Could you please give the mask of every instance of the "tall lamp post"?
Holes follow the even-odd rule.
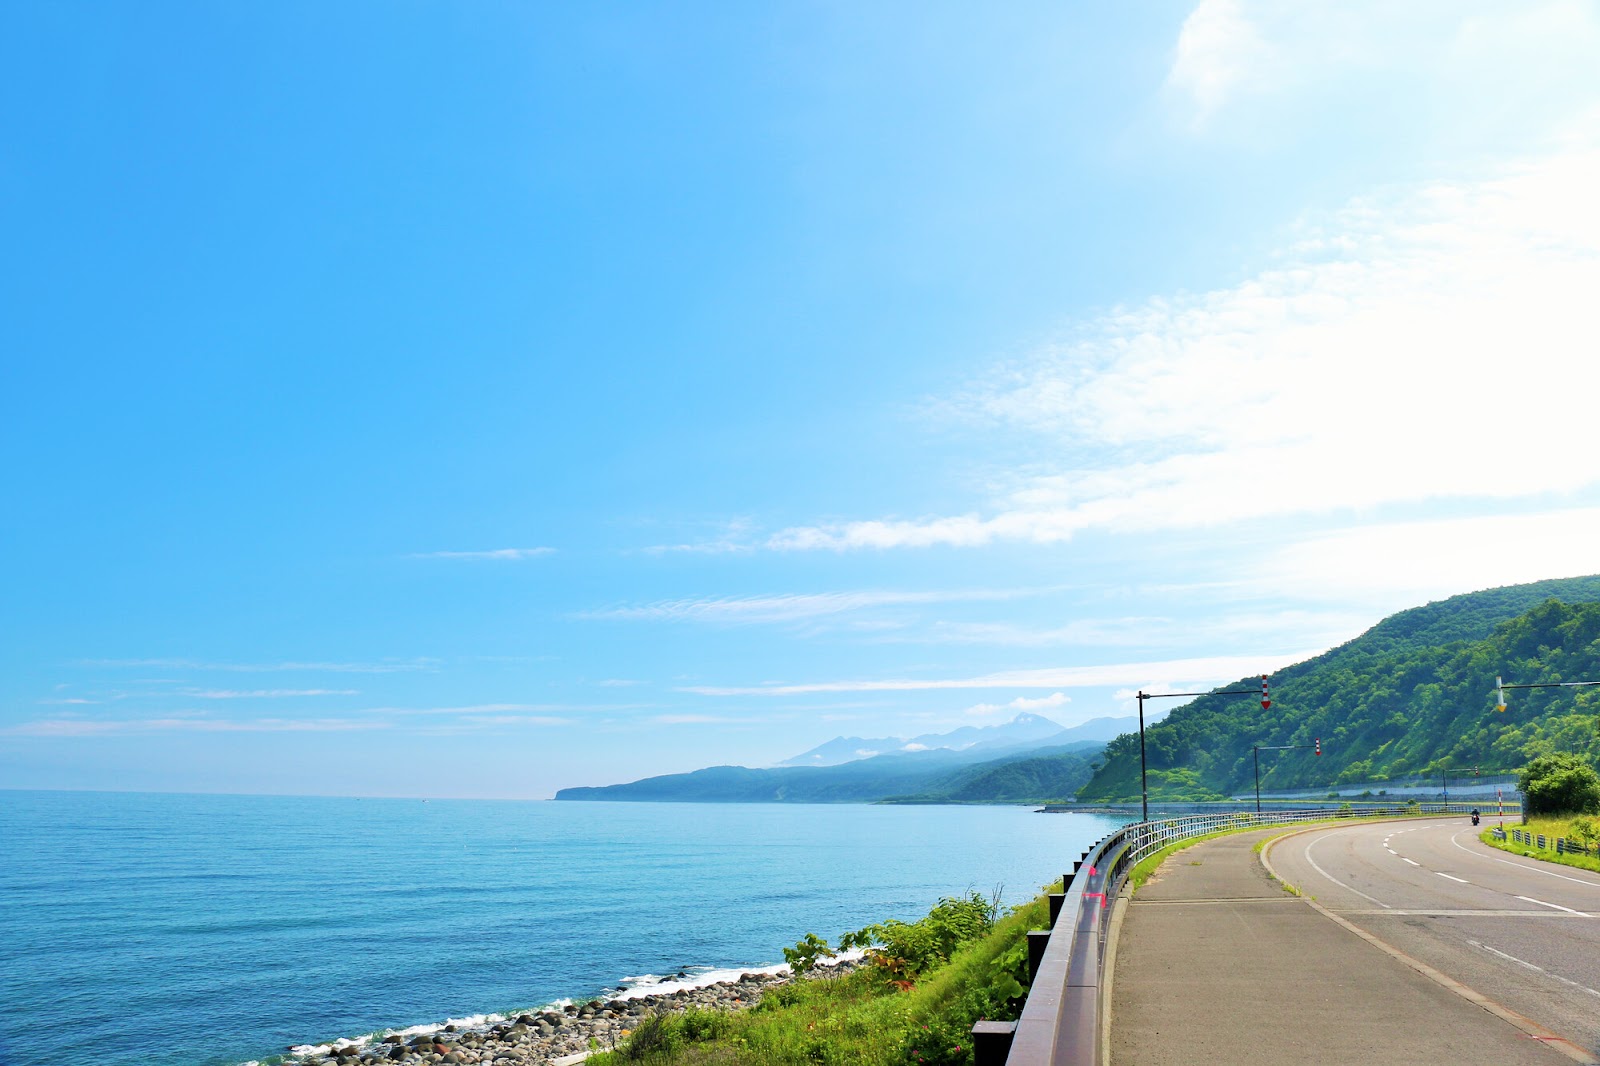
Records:
[[[1506,690],[1521,689],[1530,689],[1556,687],[1584,687],[1600,685],[1600,681],[1588,681],[1553,683],[1519,684],[1507,685],[1503,684],[1501,677],[1496,677],[1496,710],[1502,712],[1506,711],[1507,701],[1504,694]]]
[[[1252,746],[1255,777],[1255,792],[1256,812],[1259,816],[1261,812],[1259,758],[1259,750],[1286,750],[1300,748],[1315,747],[1317,755],[1321,755],[1320,738],[1311,745],[1290,745],[1268,746],[1256,745]]]
[[[1156,698],[1173,698],[1239,694],[1256,695],[1256,689],[1185,693],[1147,694],[1142,691],[1137,692],[1138,705],[1141,766],[1141,787],[1142,821],[1149,822],[1148,808],[1147,767],[1145,739],[1144,700]],[[1261,675],[1260,694],[1262,709],[1269,709],[1271,704],[1268,695],[1268,675]]]

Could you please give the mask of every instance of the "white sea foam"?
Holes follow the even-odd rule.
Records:
[[[733,969],[708,969],[701,972],[667,976],[645,975],[623,978],[623,990],[613,997],[620,1000],[636,999],[707,987],[714,984],[737,981],[745,974],[777,975],[789,972],[788,964],[771,965]],[[866,952],[861,949],[853,949],[819,961],[818,966],[825,967],[861,959]]]

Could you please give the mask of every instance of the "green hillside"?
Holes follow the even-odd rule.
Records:
[[[1324,753],[1319,758],[1308,748],[1262,754],[1274,788],[1301,787],[1390,778],[1477,766],[1487,771],[1516,769],[1534,755],[1571,750],[1600,762],[1600,687],[1536,689],[1511,693],[1508,712],[1495,712],[1492,692],[1497,674],[1509,685],[1600,679],[1600,577],[1583,577],[1507,587],[1453,597],[1389,617],[1355,640],[1273,675],[1270,711],[1248,696],[1205,696],[1186,704],[1145,731],[1151,796],[1210,799],[1248,790],[1253,782],[1252,745],[1310,744],[1320,737]],[[1133,800],[1139,796],[1139,744],[1137,734],[1120,737],[1108,746],[1103,766],[1079,793],[1080,800]],[[1250,688],[1257,680],[1248,678],[1219,688]]]
[[[1092,776],[1091,759],[1100,755],[1100,745],[1095,745],[1087,751],[1042,750],[1023,757],[1008,758],[963,769],[933,782],[922,793],[888,797],[882,802],[897,803],[1041,803],[1070,799]]]
[[[1081,741],[1062,746],[1038,747],[985,759],[982,752],[933,751],[879,756],[829,767],[783,767],[764,769],[722,766],[608,786],[564,788],[554,798],[563,801],[617,800],[655,802],[786,802],[809,803],[874,802],[892,798],[898,802],[1032,802],[1068,798],[1090,778],[1089,759],[1098,756],[1104,745],[1093,741]]]

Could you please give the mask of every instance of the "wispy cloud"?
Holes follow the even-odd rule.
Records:
[[[540,714],[623,710],[632,708],[638,705],[611,704],[605,705],[540,704],[502,702],[465,705],[405,708],[388,706],[363,709],[361,713],[375,715],[387,715],[407,717],[422,716],[480,716],[513,713],[519,714],[536,713]]]
[[[1253,577],[1258,587],[1304,597],[1355,600],[1388,609],[1473,589],[1521,583],[1555,577],[1600,574],[1600,507],[1551,512],[1377,524],[1307,537],[1258,561]]]
[[[439,659],[388,660],[368,663],[353,662],[291,661],[272,663],[227,663],[178,658],[131,658],[127,659],[92,659],[79,661],[80,666],[121,669],[126,668],[152,668],[210,672],[315,672],[377,674],[429,671],[438,669]],[[172,683],[167,679],[149,679],[147,683]]]
[[[771,550],[797,551],[1062,542],[1090,528],[1117,531],[1207,527],[1266,517],[1352,515],[1380,507],[1455,501],[1492,506],[1600,486],[1585,420],[1541,418],[1537,432],[1513,432],[1516,413],[1547,409],[1555,382],[1564,395],[1587,395],[1600,388],[1600,324],[1588,310],[1600,285],[1600,213],[1592,209],[1593,188],[1600,187],[1600,152],[1587,148],[1527,163],[1486,181],[1430,183],[1358,201],[1326,220],[1306,220],[1281,265],[1232,288],[1186,297],[1154,299],[1083,324],[1075,338],[998,372],[963,395],[936,405],[939,414],[1022,435],[1062,457],[1056,470],[1019,475],[986,507],[955,515],[870,519],[784,529],[766,539]]]
[[[747,518],[739,518],[727,522],[709,536],[694,541],[663,545],[653,545],[643,550],[650,554],[691,553],[702,554],[727,554],[748,552],[755,549],[750,536],[756,524]]]
[[[876,608],[956,602],[1000,601],[1041,594],[1042,589],[1021,590],[976,590],[908,591],[871,590],[744,597],[679,599],[629,607],[621,607],[585,613],[587,617],[671,621],[702,621],[732,623],[782,623]]]
[[[783,696],[828,692],[875,692],[965,689],[1069,688],[1100,687],[1134,684],[1151,677],[1183,677],[1203,682],[1222,682],[1271,671],[1302,660],[1324,649],[1281,655],[1204,657],[1163,661],[1011,671],[966,678],[851,680],[799,683],[778,683],[756,686],[688,686],[681,691],[710,696]]]
[[[1353,637],[1373,621],[1370,611],[1318,610],[1307,608],[1256,610],[1238,606],[1243,594],[1282,594],[1291,587],[1282,583],[1288,579],[1297,588],[1310,584],[1304,575],[1282,572],[1287,563],[1272,565],[1270,575],[1232,581],[1228,595],[1214,594],[1209,598],[1219,609],[1205,622],[1205,640],[1236,647],[1286,647],[1331,646]],[[1133,616],[1107,619],[1080,619],[1061,626],[1031,628],[1009,622],[942,622],[925,630],[879,638],[881,642],[1034,648],[1099,647],[1184,648],[1197,638],[1193,620],[1173,617]],[[1154,599],[1164,596],[1175,602],[1193,598],[1196,589],[1179,587],[1149,594]]]
[[[1407,120],[1422,125],[1419,136],[1453,143],[1469,130],[1477,146],[1498,143],[1507,132],[1526,135],[1542,116],[1570,116],[1594,95],[1593,57],[1600,48],[1600,16],[1592,4],[1562,0],[1523,0],[1515,5],[1464,0],[1413,0],[1402,5],[1376,0],[1284,4],[1271,0],[1200,0],[1183,22],[1165,84],[1169,100],[1194,135],[1208,135],[1232,126],[1254,138],[1273,137],[1287,122],[1324,130],[1323,116],[1331,113],[1369,137]]]
[[[480,715],[467,716],[464,720],[471,725],[485,727],[513,725],[564,726],[575,724],[574,719],[557,716],[543,715],[498,714],[484,714]]]
[[[965,713],[970,716],[987,717],[1006,712],[1035,712],[1056,709],[1072,701],[1070,697],[1059,691],[1049,696],[1038,698],[1019,697],[1003,704],[980,703],[966,709]]]
[[[280,689],[258,690],[228,690],[209,689],[205,690],[187,690],[181,694],[186,697],[211,700],[291,698],[359,695],[359,691],[350,689]]]
[[[3,734],[40,737],[88,737],[151,733],[182,732],[218,733],[282,733],[363,731],[388,728],[387,723],[356,719],[294,719],[272,718],[246,719],[222,719],[198,717],[171,716],[149,719],[97,720],[70,718],[49,719],[27,722],[0,730]]]
[[[1263,38],[1255,23],[1247,17],[1238,0],[1202,0],[1186,19],[1176,45],[1174,62],[1168,76],[1168,87],[1191,102],[1194,127],[1202,129],[1214,113],[1239,91],[1270,83],[1281,63],[1275,50]]]
[[[482,550],[453,551],[449,550],[412,553],[408,554],[407,558],[423,558],[457,560],[494,561],[515,561],[544,556],[555,552],[555,548],[542,546],[527,548],[509,548]]]

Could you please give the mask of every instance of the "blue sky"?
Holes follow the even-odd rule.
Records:
[[[0,658],[0,786],[539,798],[557,789],[726,763],[766,766],[839,734],[907,736],[1041,712],[1065,724],[1132,712],[1135,689],[1222,684],[1332,646],[1394,610],[1480,587],[1600,571],[1600,472],[1587,408],[1599,382],[1600,11],[1587,2],[1090,5],[310,3],[267,4],[30,5],[11,11],[0,44],[4,269]]]

